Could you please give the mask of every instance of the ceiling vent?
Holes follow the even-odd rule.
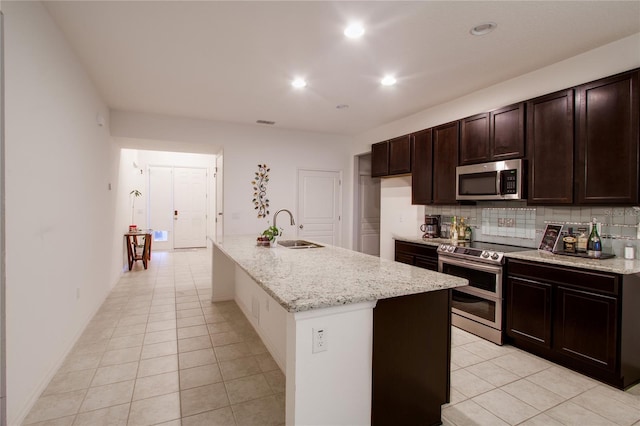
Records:
[[[257,120],[256,122],[257,124],[274,125],[275,123],[274,121],[262,120]]]

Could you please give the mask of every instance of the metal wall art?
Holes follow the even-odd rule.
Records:
[[[254,180],[252,182],[254,192],[253,197],[254,209],[257,210],[257,218],[265,218],[269,213],[269,201],[266,197],[266,187],[269,180],[268,172],[270,172],[270,168],[268,168],[266,164],[258,164],[258,170],[255,174]]]

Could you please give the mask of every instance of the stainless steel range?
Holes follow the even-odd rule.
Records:
[[[469,280],[469,286],[452,289],[452,324],[457,327],[463,329],[500,345],[503,343],[503,276],[504,254],[508,252],[530,250],[530,248],[511,246],[480,242],[473,242],[459,245],[449,244],[441,244],[438,248],[438,268],[440,272],[464,278]]]

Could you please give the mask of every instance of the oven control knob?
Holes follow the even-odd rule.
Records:
[[[453,253],[455,249],[455,246],[449,246],[447,249],[448,252]]]
[[[499,254],[494,252],[491,257],[494,260],[498,260],[499,258]]]
[[[485,251],[482,253],[482,257],[485,258],[489,258],[490,254],[489,252]]]

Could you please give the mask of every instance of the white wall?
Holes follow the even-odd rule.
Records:
[[[257,219],[252,202],[253,192],[251,183],[259,163],[266,163],[271,169],[267,192],[270,203],[271,218],[278,209],[287,208],[297,215],[297,170],[301,168],[339,170],[343,171],[343,209],[342,246],[351,247],[351,213],[352,197],[351,190],[353,160],[349,156],[352,139],[345,136],[282,130],[282,129],[161,116],[146,114],[111,111],[111,131],[113,136],[129,140],[127,147],[208,153],[215,154],[222,148],[224,152],[224,230],[227,235],[258,233],[267,227],[266,219]],[[297,228],[283,226],[285,235],[293,236]]]
[[[640,33],[639,33],[538,70],[487,88],[371,130],[356,136],[352,150],[353,155],[369,152],[373,143],[452,121],[570,87],[628,70],[640,67]],[[400,224],[396,217],[385,214],[384,209],[381,213],[381,257],[388,258],[382,253],[393,253],[392,235],[401,233],[406,228],[406,224]],[[394,194],[393,205],[407,207],[411,204],[410,189],[410,182],[408,182],[403,201]],[[389,202],[383,191],[381,202],[383,206]],[[414,226],[416,230],[421,222],[420,216]],[[389,183],[382,179],[383,188]]]
[[[115,213],[115,191],[108,191],[108,184],[117,178],[117,152],[111,145],[108,131],[108,110],[58,29],[40,2],[4,2],[5,25],[6,209],[6,295],[8,424],[18,424],[49,380],[74,342],[117,279],[119,262],[113,249],[123,237],[114,233]],[[107,124],[101,128],[95,121],[98,113],[105,117]]]

